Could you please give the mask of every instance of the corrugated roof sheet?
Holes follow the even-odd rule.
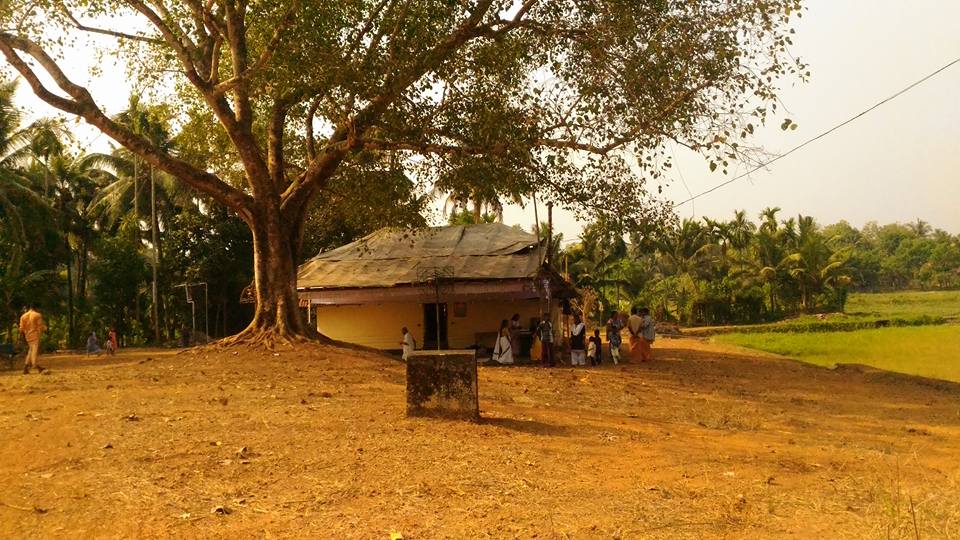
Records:
[[[515,279],[534,277],[541,265],[536,236],[513,227],[496,223],[474,225],[439,227],[413,231],[402,229],[382,229],[358,241],[320,254],[303,264],[298,270],[298,289],[389,287],[420,282],[424,274],[435,268],[449,269],[454,279],[461,280]]]

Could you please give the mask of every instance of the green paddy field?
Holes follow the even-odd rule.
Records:
[[[851,295],[846,310],[848,314],[860,314],[883,318],[911,318],[927,316],[948,321],[946,324],[865,329],[852,331],[798,332],[772,332],[729,333],[712,336],[712,340],[787,356],[817,365],[832,366],[839,364],[864,364],[881,369],[922,376],[960,382],[960,325],[956,322],[960,314],[960,291],[939,291],[935,292],[911,292]]]

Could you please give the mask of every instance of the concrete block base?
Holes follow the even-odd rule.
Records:
[[[414,351],[407,360],[407,416],[427,416],[479,421],[479,408],[476,355],[474,350],[443,350],[439,351]]]

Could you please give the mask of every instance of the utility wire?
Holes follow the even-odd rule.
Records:
[[[758,165],[746,172],[719,184],[709,189],[673,205],[672,208],[676,208],[715,191],[770,165],[812,143],[849,124],[887,103],[893,100],[960,62],[960,57],[952,61],[883,100],[850,118],[792,148],[786,152]]]

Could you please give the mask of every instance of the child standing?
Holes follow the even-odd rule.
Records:
[[[600,336],[600,330],[595,328],[593,336],[589,339],[587,356],[591,366],[597,366],[601,364],[601,358],[602,344]]]

